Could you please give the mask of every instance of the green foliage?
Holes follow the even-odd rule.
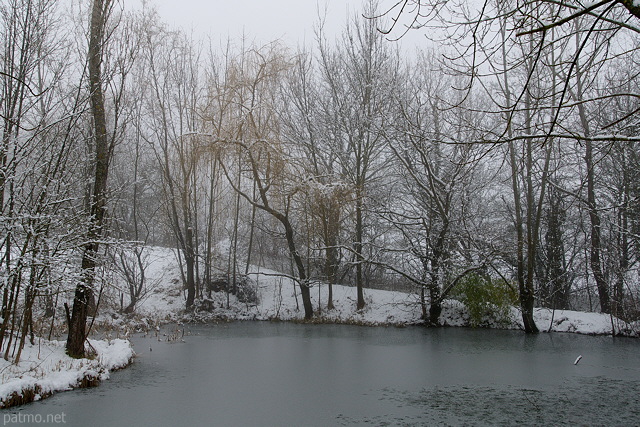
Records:
[[[516,289],[501,279],[493,280],[488,276],[471,273],[461,279],[452,292],[452,297],[462,302],[466,307],[469,312],[471,326],[476,327],[485,324],[507,324],[510,320],[510,307],[518,304],[518,295]]]

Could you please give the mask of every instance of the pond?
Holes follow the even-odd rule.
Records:
[[[64,414],[65,425],[120,426],[239,426],[423,425],[636,425],[640,419],[640,340],[555,333],[526,336],[523,332],[456,328],[376,328],[339,325],[305,325],[286,323],[238,322],[218,325],[185,326],[185,336],[180,331],[176,340],[159,342],[155,336],[132,338],[138,356],[131,367],[114,374],[97,388],[60,393],[48,399],[12,410],[24,415]],[[579,355],[583,356],[578,365],[573,364]],[[169,335],[174,327],[163,331]]]

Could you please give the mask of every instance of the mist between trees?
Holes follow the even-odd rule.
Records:
[[[81,355],[90,319],[101,309],[131,313],[152,286],[145,278],[149,246],[176,247],[188,310],[218,290],[237,295],[251,263],[276,270],[297,280],[306,319],[315,316],[309,289],[319,280],[330,285],[321,309],[332,309],[331,284],[342,283],[358,287],[354,310],[365,308],[364,287],[386,288],[416,293],[425,322],[437,326],[443,300],[450,297],[505,298],[521,307],[526,332],[538,332],[532,316],[534,306],[604,312],[626,320],[638,320],[640,237],[638,39],[638,14],[634,2],[603,1],[586,6],[581,3],[488,1],[475,3],[409,1],[364,5],[364,14],[347,18],[342,35],[330,39],[316,23],[316,41],[304,49],[273,42],[259,47],[245,40],[194,40],[184,32],[167,27],[151,9],[124,12],[121,3],[108,0],[85,2],[68,11],[53,0],[7,0],[0,5],[0,106],[1,312],[0,343],[4,358],[18,358],[27,339],[51,335],[57,324],[70,324],[79,335],[67,342],[70,354]],[[392,41],[406,17],[432,37],[417,54],[406,59]]]

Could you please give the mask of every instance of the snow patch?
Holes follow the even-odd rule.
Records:
[[[27,343],[22,353],[20,361],[16,364],[11,360],[0,359],[0,407],[12,406],[17,401],[25,403],[23,399],[30,400],[37,400],[58,391],[68,390],[79,386],[88,381],[92,382],[108,379],[110,371],[122,368],[129,364],[134,356],[133,350],[129,341],[118,339],[109,342],[101,340],[88,340],[95,353],[95,358],[72,359],[65,352],[65,341],[49,341],[41,339],[33,345]],[[25,397],[32,394],[31,398]]]

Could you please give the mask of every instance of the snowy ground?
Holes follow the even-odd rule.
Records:
[[[50,341],[38,339],[35,345],[26,344],[18,365],[0,358],[0,407],[12,406],[17,403],[38,400],[55,392],[65,390],[84,385],[93,385],[109,377],[109,372],[127,366],[131,361],[134,355],[132,348],[128,340],[117,339],[109,341],[101,340],[88,340],[95,354],[89,359],[73,359],[65,354],[65,341]]]
[[[127,366],[135,355],[127,338],[131,333],[149,330],[167,322],[230,320],[278,320],[301,321],[304,317],[299,291],[292,280],[269,270],[254,268],[250,275],[258,296],[258,304],[242,303],[231,294],[227,307],[227,294],[215,292],[212,297],[190,314],[184,314],[185,299],[179,268],[172,249],[153,248],[150,253],[147,271],[149,289],[132,316],[118,314],[115,306],[103,310],[103,314],[96,320],[95,336],[103,339],[89,341],[96,352],[92,359],[71,359],[64,353],[64,342],[38,339],[35,345],[26,344],[19,365],[0,359],[0,407],[15,403],[16,395],[22,392],[30,400],[37,400],[56,391],[65,390],[108,377],[111,370]],[[315,321],[369,325],[392,325],[403,326],[421,323],[418,296],[399,292],[365,289],[366,308],[356,312],[356,288],[346,286],[333,286],[334,309],[326,310],[328,288],[326,284],[313,284],[312,291],[313,305],[316,309]],[[639,325],[628,325],[605,314],[541,309],[535,309],[535,320],[541,331],[569,332],[594,335],[611,334],[612,328],[627,335],[638,336]],[[443,305],[441,321],[446,326],[469,326],[469,315],[462,303],[448,299]],[[480,324],[485,327],[521,328],[520,312],[513,307],[510,318],[499,321],[488,317]]]
[[[258,305],[251,305],[240,302],[231,294],[227,310],[227,296],[223,293],[214,293],[206,308],[201,307],[192,315],[181,317],[185,299],[181,287],[180,273],[172,249],[154,249],[154,256],[148,272],[149,280],[156,285],[137,309],[137,315],[143,324],[152,326],[168,321],[205,321],[216,318],[234,320],[288,320],[301,321],[304,317],[299,291],[292,280],[268,269],[254,267],[249,274],[258,293]],[[356,312],[356,287],[333,285],[333,310],[327,310],[328,285],[320,283],[313,285],[311,292],[313,305],[316,310],[315,321],[323,322],[350,323],[368,325],[409,325],[421,323],[421,312],[417,295],[400,292],[365,289],[366,308]],[[536,323],[541,331],[569,332],[593,335],[606,335],[612,333],[612,327],[618,333],[637,336],[640,325],[629,325],[608,315],[564,310],[554,311],[540,308],[535,310]],[[463,304],[454,300],[445,300],[440,322],[448,326],[470,326],[469,315]],[[480,324],[485,327],[522,328],[521,314],[517,308],[512,308],[510,319],[499,321],[488,317]],[[123,318],[114,321],[126,323]]]

